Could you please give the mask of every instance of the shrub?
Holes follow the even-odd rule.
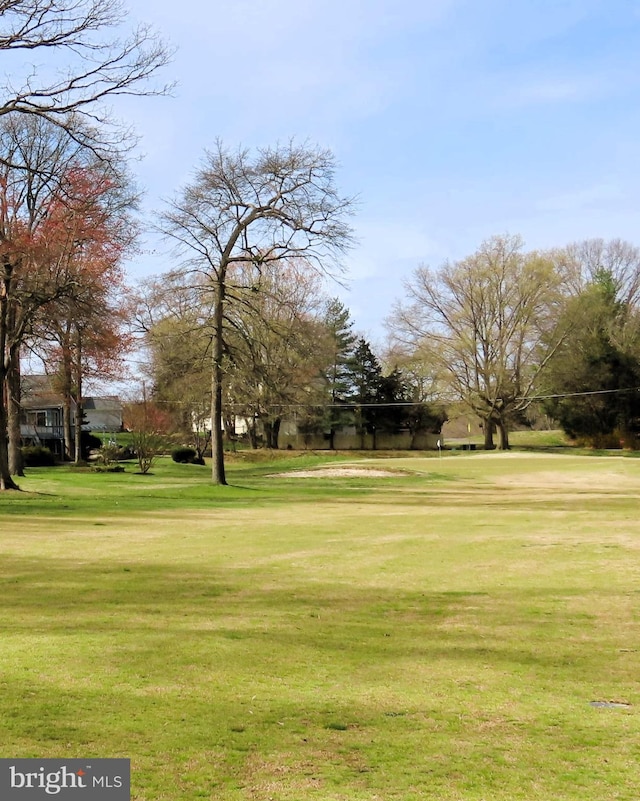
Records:
[[[90,432],[83,430],[81,434],[81,446],[82,458],[86,458],[91,450],[96,450],[101,448],[103,444],[101,439]]]
[[[165,449],[166,441],[166,437],[159,433],[143,428],[143,429],[131,431],[131,446],[135,454],[141,474],[148,474],[155,460]]]
[[[178,463],[201,465],[205,464],[203,457],[199,455],[197,450],[191,447],[186,446],[182,446],[174,449],[172,453],[172,460]]]
[[[26,446],[21,449],[23,459],[25,467],[52,466],[56,463],[55,457],[50,449],[42,446]]]
[[[129,447],[123,447],[116,444],[104,444],[99,450],[97,457],[98,462],[105,465],[109,465],[115,462],[123,461],[132,459],[136,456]]]
[[[103,464],[96,464],[92,466],[93,472],[100,473],[119,473],[125,471],[125,467],[121,465],[117,464],[111,464],[107,465]]]
[[[196,450],[190,447],[183,446],[173,449],[171,456],[173,461],[177,463],[188,464],[194,464],[198,459]]]

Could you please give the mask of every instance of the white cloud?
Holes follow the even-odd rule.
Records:
[[[224,110],[224,98],[228,100],[233,113],[254,121],[280,113],[298,115],[303,108],[319,116],[317,104],[324,113],[363,114],[380,108],[404,78],[402,52],[394,53],[393,38],[416,27],[433,25],[453,6],[453,0],[397,4],[391,0],[289,0],[236,0],[232,3],[188,0],[179,4],[164,2],[150,4],[147,0],[133,0],[137,16],[157,20],[178,47],[174,68],[181,83],[179,94],[193,103],[222,103],[222,108],[210,107],[211,117]]]
[[[157,195],[167,196],[190,176],[204,149],[219,135],[232,146],[264,144],[292,137],[309,138],[333,149],[342,165],[337,179],[344,192],[362,194],[363,206],[354,221],[360,244],[347,259],[354,290],[351,297],[365,319],[382,318],[406,275],[422,261],[435,264],[473,252],[485,237],[505,231],[523,234],[529,247],[542,247],[592,235],[632,237],[638,200],[635,193],[637,156],[639,60],[624,33],[639,6],[615,0],[411,0],[182,0],[127,0],[138,18],[155,23],[180,49],[165,78],[177,77],[181,83],[175,99],[146,100],[127,105],[149,155],[139,173],[150,189],[150,206]],[[600,23],[613,22],[601,34]]]

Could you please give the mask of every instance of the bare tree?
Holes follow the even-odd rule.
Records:
[[[266,447],[277,449],[280,425],[284,416],[294,409],[300,410],[319,395],[319,380],[326,363],[326,333],[321,319],[324,303],[321,277],[300,260],[284,260],[263,270],[258,283],[250,284],[252,269],[247,264],[246,289],[228,315],[229,327],[227,342],[229,353],[226,372],[225,395],[232,405],[233,412],[246,420],[253,447],[257,446],[255,423],[259,420],[262,425]]]
[[[330,151],[291,141],[286,145],[260,149],[253,153],[244,149],[231,152],[218,142],[213,150],[207,152],[193,182],[176,196],[160,216],[159,228],[174,241],[184,258],[183,267],[210,296],[213,304],[212,347],[212,424],[213,482],[226,485],[221,421],[224,344],[224,320],[226,303],[234,303],[233,288],[236,269],[250,265],[257,275],[268,264],[290,258],[302,258],[323,274],[338,270],[341,258],[351,243],[351,229],[347,221],[355,201],[338,194],[334,184],[335,162]]]
[[[269,447],[277,447],[277,431],[284,411],[316,400],[320,405],[318,380],[327,357],[324,326],[320,318],[324,300],[321,276],[299,259],[263,264],[259,276],[252,265],[235,265],[233,285],[228,287],[224,324],[225,359],[224,364],[225,433],[232,438],[236,416],[246,419],[252,444],[257,447],[254,421],[262,423]],[[170,274],[145,281],[135,299],[136,331],[143,335],[147,375],[152,380],[152,399],[170,410],[175,429],[195,440],[193,444],[201,457],[203,438],[208,445],[208,436],[202,436],[210,422],[211,406],[211,350],[213,310],[208,302],[210,293],[205,286],[186,285],[184,275]]]
[[[550,343],[546,336],[553,327],[556,305],[560,299],[561,280],[552,260],[538,253],[524,254],[520,237],[504,236],[485,241],[474,255],[453,264],[446,263],[437,271],[421,266],[406,286],[409,304],[396,306],[389,323],[395,339],[424,354],[432,366],[436,380],[447,386],[450,397],[461,400],[483,420],[486,449],[493,448],[493,430],[496,426],[500,433],[500,448],[508,448],[509,423],[529,406],[541,371],[560,343]]]
[[[15,114],[41,117],[60,128],[72,139],[105,158],[121,150],[125,141],[131,142],[130,132],[114,124],[106,102],[115,96],[165,94],[169,86],[153,86],[150,80],[157,70],[167,64],[171,56],[169,47],[146,25],[137,26],[123,39],[119,31],[126,19],[125,5],[121,0],[0,0],[0,51],[16,51],[11,80],[6,79],[0,90],[0,116]],[[30,56],[39,60],[29,63]]]
[[[571,294],[577,296],[605,274],[610,276],[617,301],[635,309],[640,303],[640,248],[620,239],[605,240],[599,238],[575,242],[563,248],[557,249],[551,254]]]
[[[132,297],[131,318],[133,322],[133,332],[138,338],[142,370],[151,382],[151,397],[170,413],[172,430],[191,440],[201,459],[211,437],[206,427],[210,416],[211,335],[210,326],[212,310],[205,291],[201,287],[189,285],[185,276],[178,273],[170,273],[143,281]]]

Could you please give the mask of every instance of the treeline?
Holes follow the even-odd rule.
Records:
[[[236,423],[243,420],[251,446],[278,447],[282,421],[293,419],[302,438],[321,434],[332,449],[337,432],[350,426],[359,438],[408,430],[413,438],[424,432],[438,432],[447,416],[472,413],[482,421],[486,448],[509,448],[509,431],[544,412],[576,440],[595,445],[636,444],[640,428],[640,249],[621,240],[591,240],[548,251],[526,251],[519,236],[493,237],[463,260],[415,269],[388,318],[389,339],[381,353],[355,332],[348,308],[325,294],[328,279],[339,275],[350,242],[352,201],[337,194],[333,181],[334,159],[324,150],[294,144],[254,152],[227,150],[219,143],[191,185],[180,192],[158,219],[158,227],[177,247],[180,267],[127,289],[121,263],[134,249],[138,230],[133,216],[137,199],[123,159],[102,160],[46,118],[9,115],[0,119],[0,146],[7,157],[0,171],[2,289],[0,293],[1,405],[0,466],[5,486],[13,486],[12,475],[20,474],[21,359],[26,352],[41,356],[64,403],[64,437],[68,457],[79,459],[80,431],[71,432],[71,403],[77,404],[76,427],[80,427],[83,386],[92,376],[122,376],[122,357],[135,342],[147,362],[140,367],[150,390],[144,403],[155,403],[163,412],[149,418],[185,439],[193,436],[199,456],[211,443],[215,481],[225,484],[223,442],[236,440]]]
[[[365,338],[356,334],[349,310],[337,299],[324,295],[320,276],[311,268],[295,261],[285,261],[262,272],[253,285],[235,286],[236,303],[228,309],[223,330],[223,424],[226,437],[232,443],[238,438],[237,425],[241,424],[251,447],[278,448],[282,421],[295,425],[301,443],[323,437],[328,448],[333,449],[337,432],[350,427],[361,442],[369,434],[375,443],[377,434],[409,431],[414,437],[425,431],[439,432],[445,417],[444,409],[425,392],[425,384],[410,372],[396,367],[386,369]],[[179,282],[174,274],[146,282],[139,297],[137,323],[144,336],[147,358],[146,371],[154,401],[169,418],[173,430],[190,439],[200,456],[208,445],[211,414],[211,310],[198,303],[201,296]],[[248,279],[243,267],[238,272]]]
[[[485,437],[485,448],[492,449],[496,430],[501,448],[509,448],[509,431],[542,410],[560,425],[571,438],[592,445],[636,445],[640,429],[640,249],[624,241],[594,239],[548,251],[525,252],[522,240],[514,235],[487,239],[472,256],[434,269],[420,266],[406,284],[406,300],[397,303],[389,319],[393,348],[399,359],[428,373],[439,387],[439,394],[481,418]]]
[[[333,448],[336,430],[351,425],[363,440],[365,433],[438,431],[447,416],[471,415],[481,421],[486,449],[509,448],[509,431],[544,416],[556,422],[573,440],[592,446],[636,446],[640,429],[640,249],[624,241],[591,240],[548,251],[526,251],[519,236],[500,236],[486,241],[470,257],[435,268],[420,266],[406,283],[404,299],[397,302],[388,318],[389,338],[382,353],[375,354],[370,343],[355,334],[348,310],[340,301],[323,298],[321,276],[301,260],[281,260],[257,272],[237,264],[233,295],[224,324],[224,429],[233,440],[236,420],[246,421],[250,444],[278,448],[278,431],[283,420],[294,418],[301,435],[324,432],[328,446]],[[211,407],[208,383],[211,370],[210,308],[201,304],[203,295],[184,283],[184,273],[149,281],[140,299],[139,323],[145,334],[149,357],[148,372],[156,400],[172,410],[176,428],[208,427]]]
[[[210,431],[213,481],[225,484],[224,445],[239,418],[246,420],[250,442],[276,448],[281,424],[292,411],[301,434],[323,433],[331,447],[340,428],[352,425],[361,438],[382,431],[438,431],[447,413],[472,413],[482,421],[486,448],[509,447],[509,431],[541,410],[558,422],[572,438],[592,444],[636,444],[639,433],[640,339],[640,251],[627,242],[592,240],[553,250],[528,252],[518,236],[493,237],[461,261],[417,268],[389,316],[389,341],[381,354],[355,332],[347,308],[323,294],[328,281],[341,276],[353,240],[350,219],[358,205],[336,189],[336,162],[331,152],[308,143],[289,142],[256,150],[230,149],[218,141],[206,152],[192,181],[170,199],[152,223],[170,246],[171,270],[135,289],[126,287],[122,263],[136,252],[138,191],[126,166],[134,141],[126,128],[114,122],[103,102],[113,95],[164,93],[148,81],[169,60],[169,49],[144,26],[122,39],[122,8],[117,0],[16,1],[0,8],[0,51],[46,52],[57,72],[43,71],[40,83],[32,70],[3,84],[0,99],[0,489],[17,489],[13,476],[20,474],[21,365],[26,354],[42,358],[64,403],[64,442],[68,457],[78,459],[83,387],[92,376],[124,378],[122,356],[132,346],[144,348],[150,402],[162,407],[162,415],[144,415],[183,433]],[[73,403],[78,407],[75,436],[71,429]]]

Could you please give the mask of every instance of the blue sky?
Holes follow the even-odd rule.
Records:
[[[137,127],[145,157],[135,168],[146,193],[145,207],[153,210],[191,177],[205,150],[218,136],[230,147],[267,145],[293,137],[331,148],[340,164],[337,180],[343,194],[358,194],[361,203],[353,224],[359,243],[347,259],[349,292],[333,287],[351,310],[358,330],[380,345],[385,337],[383,322],[394,300],[402,297],[402,283],[417,266],[461,258],[475,250],[482,240],[497,233],[521,234],[528,248],[544,248],[592,237],[622,237],[640,246],[640,0],[198,0],[127,0],[133,19],[149,22],[178,49],[163,78],[179,82],[173,97],[126,102],[119,110]],[[165,245],[148,240],[149,251],[128,266],[133,278],[161,272],[173,265]]]

